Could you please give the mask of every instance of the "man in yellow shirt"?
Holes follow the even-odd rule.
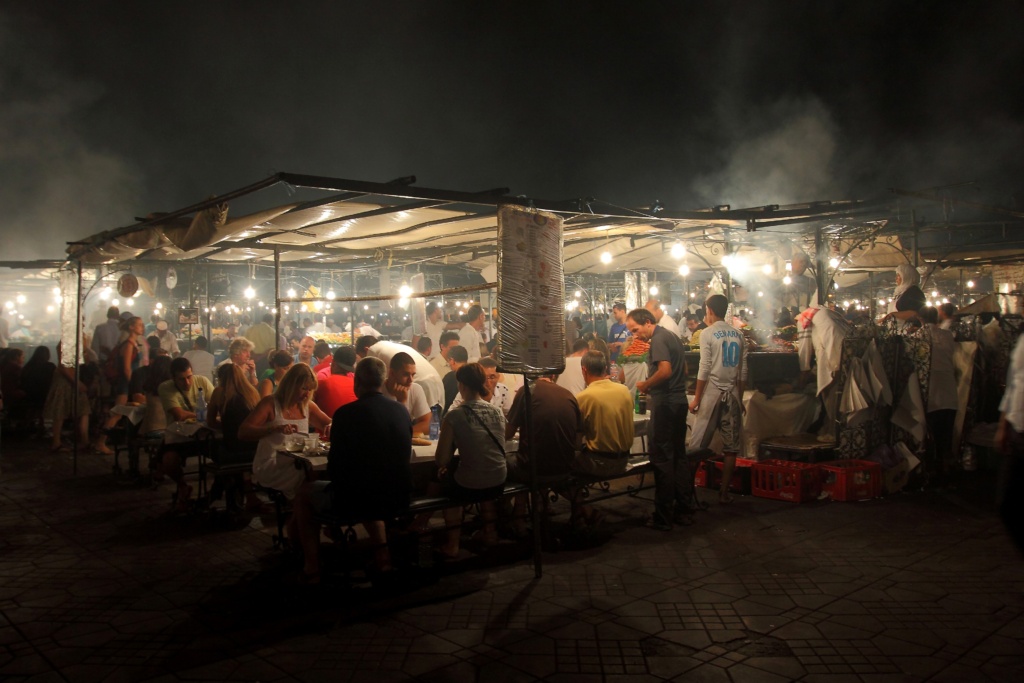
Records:
[[[582,355],[581,366],[586,388],[577,394],[577,401],[581,412],[583,445],[572,466],[572,473],[596,477],[609,477],[624,474],[634,439],[633,402],[632,395],[628,388],[609,379],[608,360],[601,351],[592,350]],[[579,504],[577,495],[573,495],[573,519],[585,521],[589,526],[599,522],[599,516],[590,506]]]

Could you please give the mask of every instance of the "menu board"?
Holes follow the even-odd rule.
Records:
[[[502,370],[530,375],[563,372],[565,365],[565,318],[563,314],[565,297],[562,256],[563,252],[563,221],[559,216],[514,205],[502,205],[498,211],[498,317],[499,363]]]

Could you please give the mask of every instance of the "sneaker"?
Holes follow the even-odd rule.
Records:
[[[678,511],[673,514],[673,523],[682,526],[689,526],[693,525],[695,521],[693,516],[687,511]]]

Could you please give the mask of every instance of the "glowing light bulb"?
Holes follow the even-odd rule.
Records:
[[[840,262],[838,258],[834,257],[829,260],[829,266],[832,268],[837,268]]]
[[[399,294],[401,298],[406,299],[410,298],[412,293],[412,289],[407,285],[402,285],[399,289]]]
[[[600,258],[601,262],[606,265],[612,263],[613,257],[610,251],[605,251],[601,253]]]
[[[686,252],[684,245],[681,242],[677,242],[671,246],[671,257],[677,260],[681,259],[685,256]]]
[[[287,297],[290,298],[295,298],[296,296],[296,290],[293,288],[289,288],[287,291]]]
[[[348,307],[344,307],[343,310],[343,312],[349,312],[349,308]]]
[[[758,297],[763,297],[764,294],[763,291],[758,291],[757,294]]]
[[[46,307],[46,311],[49,313],[53,313],[54,311],[55,310],[53,305],[49,305]]]
[[[327,299],[332,300],[336,298],[336,294],[334,290],[332,289],[327,291],[326,297]]]
[[[762,266],[762,270],[763,274],[767,275],[771,275],[773,271],[773,267],[771,263],[767,263]]]
[[[654,285],[649,288],[650,295],[657,296],[659,292],[659,289],[657,285]]]
[[[61,294],[61,290],[59,286],[55,286],[52,290],[53,295],[59,295]]]
[[[690,269],[688,265],[684,263],[680,266],[678,270],[679,274],[685,277],[689,275]]]
[[[162,303],[158,302],[155,304],[155,308],[158,310],[163,308],[163,307]]]
[[[792,279],[790,275],[787,274],[783,279],[783,283],[786,285],[790,285],[792,283]]]
[[[579,298],[583,295],[582,294],[580,290],[576,290],[574,293],[574,297],[578,299]]]
[[[966,285],[968,288],[972,288],[976,285],[975,284],[973,280],[968,280],[966,284]]]
[[[935,290],[934,289],[931,293],[931,295],[933,298],[937,298],[939,295],[937,291]]]
[[[4,306],[8,309],[13,309],[15,304],[14,303],[14,302],[9,300],[5,302]]]
[[[251,299],[255,297],[255,292],[254,288],[250,285],[244,291],[244,295],[246,299]]]
[[[22,294],[18,294],[16,297],[16,301],[19,305],[27,303],[26,302],[26,296]]]
[[[364,304],[363,309],[364,311],[368,311],[368,305]]]
[[[120,304],[119,300],[117,299],[112,299],[111,301],[111,305],[114,306],[119,306]]]

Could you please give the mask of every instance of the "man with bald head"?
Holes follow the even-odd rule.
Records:
[[[305,364],[312,367],[316,364],[313,360],[316,343],[314,338],[310,336],[305,336],[300,340],[298,351],[295,357],[295,362]]]
[[[677,338],[681,336],[681,332],[678,325],[672,316],[666,315],[658,299],[651,298],[645,303],[645,308],[652,313],[659,327],[662,327],[673,333]]]

